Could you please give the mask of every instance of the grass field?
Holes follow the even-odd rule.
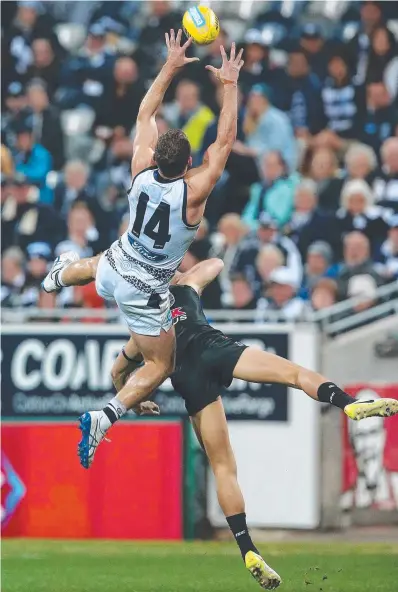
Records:
[[[2,544],[2,592],[249,592],[261,589],[246,571],[234,543],[139,543],[107,541],[63,541],[5,540]],[[281,575],[284,580],[280,592],[398,592],[398,544],[362,544],[322,543],[317,544],[297,543],[259,545],[264,557]]]

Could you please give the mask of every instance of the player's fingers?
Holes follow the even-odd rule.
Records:
[[[170,29],[170,41],[173,46],[175,43],[175,34],[173,29]]]
[[[188,63],[200,61],[201,60],[197,57],[193,57],[195,58],[185,58],[185,62],[184,63],[188,64]]]
[[[206,69],[210,71],[216,76],[218,76],[218,69],[217,69],[214,67],[210,65],[206,65],[205,68]]]
[[[238,65],[239,70],[241,69],[244,64],[244,60],[240,60],[239,64]]]
[[[241,60],[243,53],[243,47],[239,52],[237,56],[235,61],[239,64]]]
[[[169,35],[166,31],[165,35],[165,39],[167,48],[170,49],[170,46]]]
[[[224,48],[221,44],[220,49],[220,50],[223,62],[226,62],[228,59]]]
[[[177,35],[176,39],[176,43],[177,43],[179,47],[180,45],[180,44],[182,36],[182,29],[179,29]]]
[[[234,61],[235,59],[236,47],[235,42],[232,42],[230,54],[230,61]]]
[[[193,42],[193,38],[192,37],[188,37],[187,41],[184,43],[183,48],[185,49],[189,47],[192,43]]]

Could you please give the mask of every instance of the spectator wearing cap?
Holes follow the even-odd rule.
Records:
[[[396,214],[391,217],[388,223],[389,227],[387,239],[382,243],[377,260],[382,265],[381,269],[384,276],[388,279],[398,279],[398,215]]]
[[[288,235],[294,242],[297,246],[304,261],[309,247],[314,241],[325,241],[332,247],[332,251],[338,256],[340,249],[339,244],[340,242],[335,217],[319,210],[315,182],[310,179],[304,179],[297,187],[295,191],[294,202],[294,207],[290,221],[284,228],[284,233]]]
[[[124,136],[129,135],[136,120],[140,104],[145,92],[143,81],[140,79],[139,72],[136,62],[130,57],[120,57],[115,62],[113,70],[113,81],[105,91],[97,115],[94,125],[94,130],[97,136],[106,141],[110,140],[115,133]]]
[[[52,168],[57,171],[61,169],[64,163],[64,139],[60,121],[60,117],[58,109],[50,105],[47,89],[45,82],[39,79],[33,79],[27,86],[27,100],[28,106],[22,115],[28,123],[32,127],[34,143],[43,146],[51,155],[53,159]]]
[[[302,137],[317,134],[324,126],[324,119],[321,95],[321,83],[319,78],[311,71],[306,52],[298,44],[290,49],[286,68],[275,73],[273,85],[275,96],[275,105],[288,114],[293,128],[297,136]]]
[[[316,149],[312,154],[310,161],[310,177],[316,183],[319,208],[326,213],[335,213],[339,206],[339,201],[341,189],[343,184],[338,165],[338,161],[335,153],[332,149],[324,147]]]
[[[345,299],[359,296],[363,296],[364,301],[354,307],[354,311],[357,312],[369,308],[375,304],[377,299],[376,294],[377,287],[381,286],[385,281],[380,273],[378,272],[375,264],[371,259],[370,243],[367,237],[361,232],[355,231],[346,235],[343,241],[344,249],[343,262],[337,277],[338,284],[339,288],[340,298]]]
[[[289,268],[300,286],[302,278],[302,261],[298,250],[293,241],[287,237],[283,236],[278,232],[276,223],[267,212],[261,212],[259,219],[259,225],[256,232],[249,233],[239,244],[233,261],[231,267],[231,273],[243,274],[252,285],[256,296],[261,292],[262,282],[261,278],[257,272],[255,263],[260,249],[266,245],[272,244],[278,247],[283,254],[283,265]]]
[[[381,150],[382,167],[376,175],[373,185],[376,201],[379,205],[391,208],[398,214],[398,137],[393,137],[386,140],[383,144]]]
[[[283,226],[290,220],[293,209],[294,192],[299,180],[299,176],[295,173],[289,174],[285,163],[280,153],[272,151],[267,153],[263,156],[261,169],[262,177],[262,182],[254,184],[251,188],[249,201],[243,213],[243,219],[245,223],[253,229],[257,227],[260,214],[264,211],[268,213],[277,223],[279,227]]]
[[[261,32],[256,29],[249,29],[245,34],[243,46],[244,48],[244,63],[240,72],[239,79],[239,85],[244,95],[248,94],[254,85],[264,83],[270,83],[272,79],[273,69],[270,63],[270,55],[269,48]],[[219,54],[217,57],[219,64]]]
[[[390,95],[384,82],[369,83],[366,88],[366,106],[358,133],[358,139],[373,148],[378,155],[382,145],[388,138],[394,135],[394,131],[398,121],[398,115],[396,107],[392,104]]]
[[[392,32],[386,26],[382,25],[375,28],[371,36],[371,43],[365,81],[367,84],[375,82],[384,82],[392,102],[396,99],[398,92],[398,51],[397,42]]]
[[[26,307],[39,305],[41,289],[41,284],[48,272],[49,265],[53,258],[52,249],[48,243],[44,242],[35,242],[29,244],[26,249],[27,253],[26,278],[20,297],[20,305]]]
[[[330,278],[336,278],[338,271],[337,265],[333,265],[333,252],[330,246],[327,242],[319,240],[311,244],[308,249],[305,263],[303,280],[299,294],[299,296],[305,300],[310,299],[311,293],[314,288],[321,278],[327,277]]]
[[[17,244],[24,250],[30,242],[47,242],[54,245],[60,240],[63,230],[62,222],[52,207],[39,201],[39,189],[31,184],[23,174],[17,173],[8,179],[3,196],[1,217],[2,221],[2,249]]]
[[[33,63],[29,66],[26,77],[30,80],[35,79],[39,79],[45,82],[49,97],[52,99],[59,85],[61,63],[60,65],[59,57],[55,52],[49,40],[45,38],[39,38],[32,41]]]
[[[322,82],[327,76],[327,57],[329,49],[321,28],[317,23],[306,22],[301,29],[299,43],[301,48],[305,53],[307,58],[312,72],[317,75]]]
[[[272,151],[279,151],[287,165],[289,171],[294,171],[297,161],[297,147],[292,127],[288,116],[279,109],[273,106],[271,101],[272,89],[268,86],[264,84],[259,84],[252,88],[248,98],[243,128],[246,138],[246,154],[256,157],[259,159],[266,153]]]
[[[387,233],[388,226],[386,221],[387,215],[384,209],[379,206],[374,206],[374,195],[368,184],[362,180],[354,180],[348,182],[344,187],[341,196],[341,207],[336,214],[339,232],[341,237],[353,231],[360,231],[369,239],[373,253],[377,252]]]
[[[258,301],[256,309],[256,322],[262,322],[273,316],[267,313],[278,313],[279,320],[284,321],[294,321],[299,319],[304,313],[304,304],[303,300],[296,296],[299,286],[297,279],[292,271],[286,267],[278,267],[269,275],[269,286],[265,293],[265,297],[261,297]]]
[[[73,56],[63,64],[61,71],[60,86],[56,94],[57,101],[62,109],[71,109],[81,106],[91,107],[95,112],[99,109],[105,95],[105,91],[112,83],[112,76],[115,57],[114,52],[109,50],[106,43],[106,29],[101,23],[93,23],[89,28],[86,43],[76,56]]]
[[[17,4],[17,11],[11,27],[4,34],[4,46],[5,53],[13,59],[16,73],[21,76],[25,75],[33,61],[33,56],[31,46],[34,39],[39,38],[45,38],[49,40],[55,50],[62,55],[63,51],[55,34],[52,28],[52,21],[45,12],[43,3],[36,1],[19,1]]]
[[[1,304],[3,308],[5,306],[10,307],[18,305],[19,296],[25,283],[24,262],[24,255],[19,247],[10,247],[3,252],[1,263]]]
[[[347,176],[347,180],[361,179],[365,181],[370,185],[371,185],[375,177],[375,170],[377,166],[377,157],[373,149],[365,144],[357,143],[351,144],[346,153],[344,158],[344,162]]]
[[[318,147],[326,147],[336,150],[340,150],[344,149],[346,140],[356,137],[357,131],[357,124],[361,111],[361,104],[362,98],[360,92],[358,92],[352,81],[350,65],[347,55],[341,50],[332,54],[328,61],[328,76],[325,81],[322,90],[322,95],[323,109],[326,120],[326,130],[320,132],[314,139],[313,144]]]
[[[33,130],[31,124],[25,121],[18,123],[15,128],[16,134],[16,149],[14,158],[15,162],[15,170],[23,174],[26,178],[28,182],[38,187],[40,192],[40,201],[43,203],[51,203],[53,198],[52,191],[46,184],[46,178],[48,173],[52,170],[53,162],[52,156],[46,148],[39,144],[35,143]]]

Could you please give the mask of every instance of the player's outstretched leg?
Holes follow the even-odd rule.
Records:
[[[215,402],[211,403],[191,418],[192,424],[199,441],[207,454],[216,482],[218,500],[231,530],[240,549],[246,567],[262,588],[269,590],[277,588],[281,582],[280,576],[264,561],[252,540],[247,526],[244,500],[237,479],[237,471],[235,458],[230,443],[227,423],[221,399],[219,397]]]
[[[366,401],[358,401],[338,387],[335,383],[328,381],[324,376],[295,364],[290,361],[275,355],[249,347],[243,352],[234,369],[233,376],[247,381],[261,383],[282,383],[303,390],[307,395],[317,401],[328,403],[341,409],[350,418],[354,420],[360,420],[370,417],[388,417],[398,414],[398,400],[384,398]]]
[[[61,283],[60,276],[62,272],[66,267],[79,260],[79,256],[78,253],[72,251],[68,251],[56,258],[49,272],[42,282],[42,287],[44,291],[48,293],[57,292],[61,290],[67,284]]]

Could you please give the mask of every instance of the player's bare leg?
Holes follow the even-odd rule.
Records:
[[[336,385],[320,374],[302,367],[290,361],[275,355],[249,347],[243,352],[234,369],[233,376],[250,382],[265,383],[281,383],[302,390],[314,400],[329,403],[343,410],[346,415],[354,420],[359,420],[374,416],[387,417],[398,414],[398,400],[392,399],[379,399],[375,401],[358,401],[343,391]]]
[[[132,333],[132,340],[138,351],[142,354],[143,364],[128,377],[124,385],[115,397],[100,411],[87,412],[80,417],[80,428],[82,432],[82,437],[77,448],[81,465],[85,468],[90,468],[96,451],[110,427],[130,409],[139,409],[142,404],[150,395],[173,371],[175,359],[175,337],[174,330],[172,326],[168,332],[162,331],[159,336],[146,336]]]
[[[218,500],[237,543],[239,547],[247,568],[263,589],[276,589],[281,582],[280,576],[271,568],[265,562],[259,553],[250,536],[246,522],[245,507],[243,496],[237,478],[237,467],[230,441],[227,423],[223,406],[220,397],[217,400],[206,407],[191,418],[192,424],[199,441],[205,451],[215,478]]]
[[[48,293],[59,291],[62,287],[73,286],[80,286],[85,285],[95,280],[96,273],[100,255],[94,257],[81,259],[76,252],[70,251],[63,254],[55,260],[51,269],[42,283],[43,290]]]

